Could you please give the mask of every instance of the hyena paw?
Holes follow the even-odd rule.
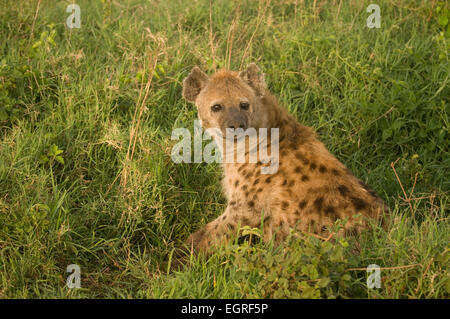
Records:
[[[201,250],[206,250],[208,241],[206,237],[206,230],[203,228],[190,235],[188,239],[186,241],[186,246],[190,249],[191,249],[196,253]]]

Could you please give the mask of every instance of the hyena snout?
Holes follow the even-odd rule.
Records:
[[[231,120],[233,121],[228,121],[227,126],[227,128],[236,130],[240,128],[241,129],[246,130],[248,126],[246,121],[244,120]]]
[[[239,129],[246,130],[248,127],[248,121],[246,117],[244,115],[237,111],[231,111],[226,122],[225,123],[225,128],[232,129],[234,130]]]

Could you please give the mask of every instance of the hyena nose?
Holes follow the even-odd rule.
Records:
[[[232,129],[236,129],[240,128],[244,130],[248,129],[247,128],[247,125],[245,121],[243,120],[239,120],[241,121],[232,121],[228,122],[228,123],[227,127]]]

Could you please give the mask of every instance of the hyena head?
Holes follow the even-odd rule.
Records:
[[[250,128],[257,129],[267,127],[267,115],[264,111],[262,101],[266,88],[263,72],[252,62],[245,71],[237,72],[226,70],[221,70],[211,76],[207,75],[197,67],[194,67],[190,73],[183,81],[183,97],[188,101],[195,104],[198,110],[198,117],[202,122],[203,129],[218,128],[222,134],[222,136],[226,136],[227,128],[235,130],[239,133]]]

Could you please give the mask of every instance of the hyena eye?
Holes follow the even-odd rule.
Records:
[[[245,110],[245,111],[249,109],[249,103],[245,102],[241,102],[240,104],[240,108],[243,110]]]
[[[221,110],[222,108],[222,106],[220,104],[216,104],[212,106],[211,109],[213,112],[217,112]]]

